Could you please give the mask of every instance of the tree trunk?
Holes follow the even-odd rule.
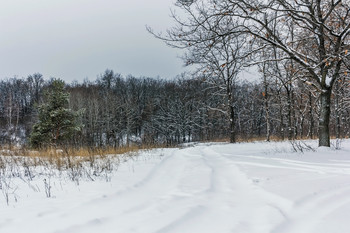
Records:
[[[280,136],[283,141],[285,139],[284,134],[284,123],[283,108],[282,101],[280,93],[278,93],[279,101],[279,109],[280,125]]]
[[[269,100],[268,85],[266,76],[266,65],[264,62],[263,67],[263,75],[264,91],[263,95],[264,99],[265,115],[266,121],[266,141],[269,142],[270,140],[270,124],[269,107]]]
[[[327,88],[329,89],[323,89],[320,96],[320,105],[319,126],[319,133],[318,131],[319,137],[319,146],[331,147],[330,146],[330,134],[329,129],[330,115],[331,89]]]
[[[292,98],[293,98],[291,91],[287,90],[287,103],[288,107],[287,114],[288,133],[288,140],[292,140],[293,136],[292,123],[292,100],[293,102]]]
[[[309,112],[310,122],[309,135],[310,139],[313,139],[314,124],[313,111],[312,98],[312,94],[310,90],[309,95]]]
[[[338,140],[341,136],[340,135],[341,129],[340,112],[340,105],[339,100],[340,96],[340,92],[338,84],[338,82],[336,82],[336,87],[335,85],[336,90],[335,99],[335,107],[336,123],[336,127],[335,134],[336,132],[336,137]]]
[[[269,108],[267,97],[265,97],[265,112],[266,116],[265,114],[266,118],[266,141],[269,142],[270,140],[270,123]],[[267,93],[266,94],[267,96]]]
[[[227,104],[229,115],[229,124],[230,136],[230,143],[234,143],[236,142],[235,127],[235,117],[234,100],[233,91],[234,89],[230,82],[228,82],[226,92],[228,98],[227,100]]]
[[[234,107],[231,105],[229,106],[230,110],[230,120],[229,118],[230,122],[230,143],[234,143],[236,142],[235,133],[235,124],[234,111]]]

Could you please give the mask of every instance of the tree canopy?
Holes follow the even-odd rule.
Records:
[[[65,88],[65,83],[61,80],[57,79],[52,81],[50,90],[46,92],[45,98],[45,102],[39,106],[38,110],[39,110],[38,122],[34,126],[31,134],[30,139],[31,146],[36,147],[42,147],[62,145],[66,140],[71,138],[74,134],[80,131],[82,127],[78,122],[79,111],[73,111],[67,107],[69,107],[69,95]]]

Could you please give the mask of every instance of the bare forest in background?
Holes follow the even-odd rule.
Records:
[[[309,129],[308,135],[312,137],[315,124],[314,114],[318,115],[317,132],[320,146],[330,147],[330,136],[335,133],[339,138],[346,127],[341,123],[347,120],[343,116],[342,100],[345,100],[348,92],[350,47],[349,43],[350,31],[350,1],[334,0],[315,1],[303,0],[252,0],[177,0],[175,4],[176,10],[172,10],[172,17],[175,24],[163,33],[155,32],[148,26],[148,31],[171,47],[183,49],[187,53],[182,57],[187,65],[195,65],[199,73],[212,83],[218,85],[223,89],[228,100],[224,102],[230,123],[230,142],[236,142],[237,123],[241,123],[234,118],[239,117],[241,109],[236,105],[235,92],[236,81],[239,73],[247,67],[258,66],[263,80],[261,84],[264,88],[264,100],[267,135],[267,141],[274,133],[275,122],[280,126],[280,130],[285,129],[281,134],[282,139],[286,133],[289,139],[297,136],[301,137],[305,135],[305,123]],[[287,117],[283,120],[282,99],[285,93],[287,101]],[[275,106],[276,100],[280,108],[279,121],[276,121]],[[309,108],[309,123],[305,117],[308,105],[315,106]],[[335,115],[337,119],[335,124],[330,122]],[[256,113],[254,119],[260,119]],[[280,98],[276,92],[281,92]]]
[[[64,145],[77,148],[86,147],[91,148],[151,145],[164,145],[169,146],[181,143],[196,141],[229,140],[231,135],[231,124],[228,110],[226,106],[227,96],[220,83],[212,84],[204,78],[184,74],[173,80],[167,80],[148,78],[123,77],[107,69],[96,81],[86,81],[79,83],[66,84],[66,89],[70,95],[69,102],[69,107],[74,110],[83,110],[79,120],[83,127],[81,131],[76,133],[70,140],[66,141]],[[259,82],[237,81],[231,87],[233,91],[232,104],[234,111],[234,132],[236,140],[267,139],[300,139],[317,137],[317,129],[320,104],[318,92],[312,92],[307,84],[297,79],[288,81],[270,76],[263,78]],[[43,94],[50,86],[53,80],[44,80],[41,74],[36,74],[23,78],[14,78],[0,81],[0,144],[4,146],[28,146],[28,139],[38,116],[37,106],[43,102]],[[332,136],[339,138],[349,137],[350,131],[349,81],[343,77],[336,82],[332,96],[330,130]]]
[[[319,138],[319,146],[330,147],[330,137],[343,138],[349,137],[350,81],[349,75],[350,63],[350,5],[348,1],[335,0],[319,1],[297,0],[252,1],[240,0],[177,0],[171,15],[175,24],[164,32],[154,32],[151,27],[147,27],[148,31],[169,46],[184,50],[183,57],[185,65],[192,66],[194,72],[180,75],[175,80],[167,80],[130,76],[124,77],[108,69],[94,81],[85,81],[81,83],[63,84],[70,97],[65,101],[70,109],[60,108],[73,116],[75,111],[79,112],[79,120],[70,126],[79,129],[62,144],[78,148],[83,147],[93,148],[144,145],[164,145],[169,146],[192,141],[226,140],[232,143],[240,140],[263,139],[288,139]],[[44,93],[53,86],[54,79],[45,81],[39,73],[22,79],[16,78],[0,81],[0,145],[27,145],[33,127],[38,130],[37,136],[44,136],[39,129],[47,128],[44,121],[36,126],[41,107],[45,102]],[[240,79],[241,73],[252,67],[255,71],[256,81]],[[56,130],[57,137],[61,130]],[[69,96],[66,92],[62,96]]]

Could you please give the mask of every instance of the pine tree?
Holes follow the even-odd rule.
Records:
[[[68,140],[72,138],[75,133],[80,131],[82,127],[78,122],[78,118],[80,114],[80,111],[75,112],[68,108],[69,106],[69,94],[65,90],[65,84],[63,80],[56,79],[52,82],[50,90],[45,95],[46,99],[45,103],[41,104],[38,108],[39,114],[38,118],[38,122],[34,126],[30,138],[30,142],[31,146],[35,148],[61,145],[68,142]]]

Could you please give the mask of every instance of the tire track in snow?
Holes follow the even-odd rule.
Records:
[[[296,202],[292,209],[288,213],[286,221],[276,227],[272,232],[275,233],[288,233],[301,232],[310,233],[323,222],[328,215],[345,205],[350,204],[350,186],[345,187],[337,188],[312,195],[303,198]]]
[[[275,227],[272,233],[302,233],[321,232],[317,228],[333,213],[346,205],[350,204],[350,183],[342,182],[340,184],[329,186],[324,190],[317,190],[310,195],[303,197],[296,201],[292,207],[284,212],[285,217],[286,215],[285,221]],[[308,173],[321,174],[321,176],[315,176],[319,179],[328,179],[331,177],[336,180],[337,176],[350,175],[350,167],[346,160],[344,164],[342,160],[338,161],[330,161],[330,163],[309,162],[289,159],[277,158],[269,158],[256,156],[230,155],[226,154],[225,157],[234,159],[236,163],[245,166],[251,166],[268,169],[286,169],[306,172],[305,177],[306,179]]]
[[[290,209],[291,202],[272,193],[266,191],[254,184],[252,180],[247,177],[245,173],[242,172],[236,164],[235,161],[213,150],[209,147],[202,147],[200,150],[208,165],[212,167],[213,171],[213,182],[214,186],[212,187],[213,197],[217,202],[215,205],[227,206],[226,211],[229,217],[224,219],[226,223],[231,223],[230,230],[218,231],[216,232],[240,232],[244,233],[249,232],[254,232],[258,233],[269,232],[273,229],[275,225],[282,221],[285,217],[287,210]]]
[[[61,221],[65,223],[57,232],[94,232],[98,231],[105,232],[110,232],[109,226],[118,225],[118,232],[155,232],[162,228],[165,233],[166,226],[171,225],[175,225],[184,220],[186,216],[200,214],[201,205],[193,201],[193,197],[197,193],[207,189],[211,185],[203,183],[201,186],[196,185],[197,189],[191,188],[191,184],[190,179],[185,179],[188,175],[192,173],[194,177],[201,176],[197,173],[210,174],[210,170],[201,159],[192,154],[186,155],[182,151],[177,150],[166,156],[147,173],[144,178],[136,180],[123,190],[84,202],[74,207],[67,207],[71,210],[62,212],[58,211],[50,215],[41,216],[49,226],[51,222]],[[77,217],[83,213],[83,218]]]
[[[348,164],[332,163],[328,164],[324,163],[316,163],[300,161],[287,159],[275,158],[268,158],[255,156],[241,155],[233,155],[235,156],[225,154],[224,157],[231,158],[235,161],[236,164],[246,165],[259,167],[266,168],[287,169],[300,171],[320,173],[321,174],[341,174],[350,175],[350,165]]]
[[[131,187],[111,195],[86,203],[79,209],[84,208],[86,213],[99,206],[103,212],[99,213],[95,210],[91,220],[104,216],[106,211],[113,213],[112,219],[118,219],[120,222],[119,232],[178,232],[178,227],[183,228],[187,222],[196,221],[206,210],[205,204],[208,200],[200,194],[205,193],[211,188],[210,178],[212,171],[206,164],[202,157],[196,153],[196,150],[184,150],[175,150],[171,155],[167,156],[158,164],[141,180],[130,186]],[[83,223],[72,226],[62,230],[63,231],[72,229],[76,232],[85,232],[87,224]],[[103,226],[110,224],[106,218]],[[132,225],[129,223],[130,219],[134,220]],[[186,227],[180,232],[186,232]],[[198,177],[204,178],[198,181]],[[111,203],[108,207],[105,203]],[[111,200],[106,202],[106,198]],[[68,219],[71,215],[66,216]],[[96,226],[97,229],[101,226]]]
[[[197,149],[191,148],[187,148],[178,151],[171,156],[178,158],[182,157],[182,167],[179,172],[179,167],[173,166],[169,172],[171,173],[175,172],[180,174],[176,183],[171,190],[167,190],[169,191],[159,199],[157,209],[161,211],[161,216],[159,217],[159,221],[163,221],[165,224],[155,232],[159,233],[182,232],[182,233],[189,232],[198,232],[190,227],[194,225],[198,226],[202,220],[202,218],[208,210],[206,204],[208,202],[206,194],[212,185],[211,181],[212,169],[208,166],[206,164],[203,158],[199,153]],[[179,205],[179,209],[175,207]]]

